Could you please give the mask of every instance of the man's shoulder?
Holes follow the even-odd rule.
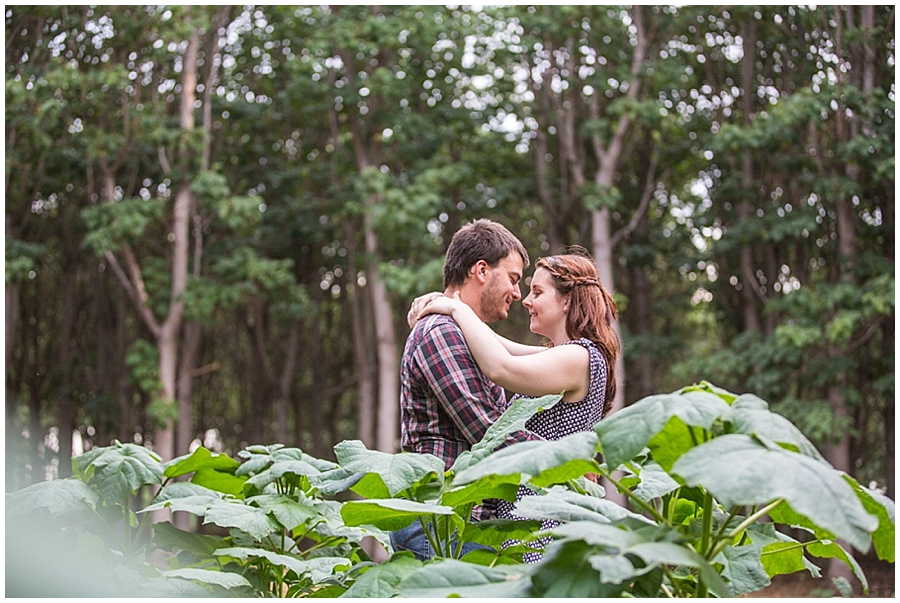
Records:
[[[429,315],[419,320],[408,336],[405,348],[404,356],[427,350],[432,350],[454,347],[465,341],[461,329],[452,317],[444,315]]]
[[[438,336],[442,333],[450,331],[457,332],[461,330],[455,320],[450,316],[439,314],[432,314],[424,317],[418,321],[408,337],[412,340],[421,340],[425,338]]]

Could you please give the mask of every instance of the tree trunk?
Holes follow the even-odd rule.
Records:
[[[392,453],[399,450],[398,430],[399,426],[399,373],[400,367],[392,308],[386,286],[379,274],[380,252],[376,236],[367,213],[364,239],[366,253],[372,258],[367,273],[367,288],[371,296],[377,341],[378,375],[378,407],[376,433],[376,450]],[[370,197],[368,204],[369,213],[374,210],[375,197]]]
[[[171,270],[171,295],[168,315],[161,327],[157,341],[159,349],[159,369],[162,385],[162,395],[166,404],[176,404],[177,363],[184,304],[182,296],[186,287],[189,266],[190,226],[193,197],[190,180],[185,179],[178,184],[172,221],[173,251]],[[183,63],[180,115],[180,126],[185,136],[194,129],[194,107],[196,99],[199,34],[195,28],[188,44]],[[174,427],[176,421],[166,417],[163,428],[154,435],[154,450],[166,461],[175,457]],[[191,160],[190,152],[185,145],[181,153],[181,168],[185,171]]]
[[[289,443],[289,418],[288,413],[291,403],[293,385],[296,373],[296,368],[299,355],[300,335],[300,321],[294,321],[291,325],[288,340],[288,347],[286,351],[285,360],[279,384],[279,393],[276,402],[276,440],[288,447]]]
[[[743,41],[743,56],[741,64],[742,97],[743,105],[743,126],[748,128],[752,124],[753,110],[754,82],[756,47],[756,26],[754,18],[750,17],[741,23],[740,28]],[[740,247],[741,297],[745,331],[761,332],[761,324],[757,307],[756,282],[752,248],[748,242],[744,242]],[[742,170],[744,193],[737,209],[739,223],[753,219],[753,210],[749,195],[754,182],[753,159],[749,151],[742,156]]]

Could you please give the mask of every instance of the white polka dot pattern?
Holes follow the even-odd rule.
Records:
[[[606,360],[595,344],[586,338],[564,342],[562,345],[574,344],[583,346],[588,350],[590,359],[590,377],[588,394],[581,402],[559,402],[551,408],[540,412],[531,417],[525,424],[526,429],[548,440],[556,440],[573,433],[591,430],[602,419],[606,393],[606,387],[608,372]],[[499,500],[497,509],[498,517],[506,519],[523,519],[514,514],[514,503]],[[540,560],[542,553],[526,553],[523,558],[526,563],[533,563]],[[534,495],[535,491],[520,485],[517,500],[527,495]],[[559,525],[557,521],[543,520],[542,529],[547,530]],[[540,541],[540,548],[546,546],[550,539],[546,538]],[[503,545],[508,546],[516,541],[509,541]],[[517,394],[509,402],[521,397]]]

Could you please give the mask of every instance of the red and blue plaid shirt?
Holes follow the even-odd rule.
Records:
[[[434,455],[443,460],[447,470],[460,454],[482,439],[486,431],[502,414],[506,407],[505,395],[502,388],[488,379],[477,365],[467,345],[462,331],[452,317],[441,315],[429,315],[418,322],[407,339],[401,363],[401,447],[403,451]],[[526,431],[519,431],[510,435],[504,445],[520,441],[541,440],[541,437]]]

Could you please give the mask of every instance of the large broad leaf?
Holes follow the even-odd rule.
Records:
[[[270,517],[266,510],[253,507],[242,503],[220,500],[210,505],[207,510],[204,523],[213,523],[221,527],[237,528],[261,541],[268,535],[281,529],[280,524]]]
[[[319,475],[321,473],[314,465],[302,460],[276,460],[270,466],[251,477],[246,482],[245,487],[249,492],[254,490],[262,492],[266,486],[277,481],[286,475],[290,475],[308,478]]]
[[[531,534],[541,529],[541,522],[536,520],[528,521],[500,520],[485,520],[485,521],[466,523],[462,538],[466,542],[473,542],[493,547],[499,551],[506,540],[532,540]],[[496,553],[491,552],[492,557],[496,557]]]
[[[807,550],[811,556],[822,558],[838,558],[850,567],[861,584],[865,593],[868,593],[868,582],[862,569],[853,557],[836,542],[832,541],[821,541],[808,545]]]
[[[388,533],[372,526],[355,527],[346,525],[341,514],[344,503],[330,500],[314,500],[314,505],[322,521],[315,524],[311,531],[305,534],[308,538],[320,542],[324,539],[331,540],[335,538],[343,539],[351,543],[358,543],[367,537],[372,537],[389,550],[390,546],[390,538]]]
[[[581,540],[590,545],[608,547],[610,555],[625,557],[630,556],[638,557],[650,568],[657,566],[675,565],[697,569],[712,594],[722,597],[732,596],[728,586],[704,558],[688,547],[662,540],[663,534],[655,526],[646,526],[633,530],[627,530],[608,524],[600,524],[589,522],[573,522],[556,527],[552,530],[553,536],[568,540]],[[644,574],[647,568],[641,568],[637,570]],[[621,572],[622,566],[618,566],[617,571]]]
[[[247,499],[247,502],[255,505],[264,511],[271,513],[280,524],[290,531],[311,520],[318,520],[320,515],[313,501],[305,498],[299,501],[291,497],[283,495],[260,495]]]
[[[466,505],[480,503],[487,498],[501,499],[511,501],[516,499],[519,483],[518,476],[488,475],[464,486],[443,492],[440,498],[441,504],[456,509]]]
[[[221,493],[230,495],[239,498],[243,497],[245,481],[247,481],[245,477],[239,477],[234,475],[230,472],[207,467],[196,470],[191,479],[193,483]]]
[[[525,496],[515,504],[515,514],[521,517],[533,519],[546,519],[566,522],[581,521],[589,521],[601,523],[619,522],[628,519],[651,525],[652,521],[638,514],[632,512],[614,502],[580,494],[569,490],[563,487],[558,486],[550,489],[542,496]]]
[[[530,590],[530,581],[525,567],[520,565],[505,565],[492,568],[450,559],[445,559],[441,561],[429,563],[402,581],[395,590],[400,596],[418,598],[441,598],[454,597],[477,598],[511,598],[527,596]]]
[[[553,407],[562,397],[561,393],[537,398],[519,397],[510,406],[488,429],[481,441],[472,446],[471,450],[465,452],[458,457],[450,469],[455,473],[459,473],[492,454],[495,449],[505,443],[508,435],[525,429],[525,423],[536,413]]]
[[[689,391],[681,394],[664,394],[647,397],[599,422],[595,429],[602,447],[602,451],[608,467],[612,470],[641,453],[653,437],[665,427],[671,417],[676,416],[687,425],[710,429],[714,422],[721,417],[730,418],[731,408],[727,402],[717,395],[703,391]]]
[[[123,501],[140,487],[147,484],[160,484],[163,477],[163,470],[160,457],[148,449],[134,444],[117,442],[112,446],[106,447],[92,453],[73,459],[73,464],[79,474],[89,477],[88,483],[95,485],[105,501]]]
[[[163,464],[165,478],[172,478],[203,469],[209,469],[233,473],[241,464],[227,455],[214,453],[203,447],[199,447],[191,454],[177,458]]]
[[[826,464],[799,453],[784,449],[773,443],[765,446],[760,439],[745,435],[732,434],[718,437],[687,452],[675,464],[671,472],[680,477],[689,485],[698,485],[703,487],[725,506],[766,504],[780,498],[786,500],[793,509],[806,517],[816,525],[844,539],[860,550],[867,550],[870,542],[870,533],[877,529],[879,520],[866,512],[852,488],[842,479],[841,474]]]
[[[723,564],[722,574],[729,582],[735,597],[746,593],[758,591],[770,584],[770,577],[760,559],[762,548],[755,544],[735,547],[729,546],[725,548],[720,556],[715,559]],[[802,557],[802,549],[793,549],[798,557]]]
[[[224,494],[201,485],[188,482],[171,482],[162,488],[154,499],[154,503],[161,502],[167,500],[192,496],[199,496],[211,498],[224,498]]]
[[[98,503],[99,497],[95,491],[78,479],[64,479],[37,483],[18,491],[7,494],[5,507],[7,516],[26,515],[38,509],[46,509],[53,516],[88,511]]]
[[[634,575],[634,566],[626,559],[622,559],[624,567],[597,568],[598,563],[604,565],[597,554],[597,548],[581,540],[552,541],[544,552],[541,562],[534,567],[532,577],[533,590],[530,596],[537,598],[605,598],[620,597],[626,585],[621,582],[612,583],[603,581],[601,571],[608,568],[610,580],[615,575]],[[610,555],[605,559],[613,559]]]
[[[169,570],[162,573],[162,577],[187,579],[207,584],[213,584],[227,589],[231,589],[246,586],[251,586],[250,582],[240,574],[195,568],[183,568],[181,569]]]
[[[349,568],[350,564],[349,559],[338,557],[321,557],[309,559],[301,559],[295,556],[277,553],[264,549],[240,547],[218,549],[214,555],[236,558],[245,561],[250,561],[256,559],[264,559],[271,564],[283,567],[301,576],[308,574],[314,582],[319,582],[333,575],[334,571],[339,568]]]
[[[201,517],[205,516],[210,507],[223,499],[214,493],[210,494],[197,493],[184,496],[170,497],[158,497],[157,501],[137,512],[140,513],[146,513],[166,508],[170,508],[173,511],[183,511]],[[169,487],[163,490],[164,493]]]
[[[366,475],[353,486],[353,491],[367,498],[390,498],[422,482],[435,475],[444,475],[444,462],[432,455],[411,453],[391,454],[378,451],[368,450],[361,441],[343,441],[334,447],[337,458],[341,467],[340,471],[354,474],[361,473]]]
[[[632,492],[641,500],[646,502],[655,498],[659,498],[677,489],[680,485],[668,473],[663,470],[658,463],[652,461],[645,464],[641,468],[639,473],[640,483]]]
[[[406,578],[422,567],[422,562],[417,560],[412,556],[393,556],[389,563],[385,563],[372,567],[362,574],[350,588],[339,597],[344,598],[375,598],[384,599],[393,597],[396,591],[396,587]]]
[[[873,541],[877,555],[881,559],[893,563],[895,558],[895,506],[894,501],[879,493],[861,486],[851,477],[844,474],[844,478],[854,490],[867,511],[879,519],[879,527],[872,535]]]
[[[451,507],[427,504],[401,499],[374,499],[376,500],[350,501],[344,503],[340,511],[341,516],[346,526],[355,526],[370,525],[382,530],[397,531],[409,525],[418,517],[436,515],[451,516],[456,515]]]
[[[180,530],[169,522],[159,522],[153,524],[153,542],[159,549],[164,551],[181,550],[197,554],[204,557],[209,557],[222,545],[223,538],[216,536],[206,535]]]
[[[767,402],[751,394],[743,394],[736,399],[732,405],[733,411],[732,423],[734,432],[749,435],[760,435],[780,444],[787,444],[803,454],[810,456],[818,460],[822,460],[820,453],[795,425],[786,418],[776,413],[771,412]]]
[[[596,453],[597,437],[594,432],[579,432],[554,441],[545,441],[523,442],[504,448],[456,475],[453,481],[454,486],[464,485],[492,474],[500,476],[522,474],[531,476],[534,483],[539,486],[564,482],[597,469],[591,458]]]

